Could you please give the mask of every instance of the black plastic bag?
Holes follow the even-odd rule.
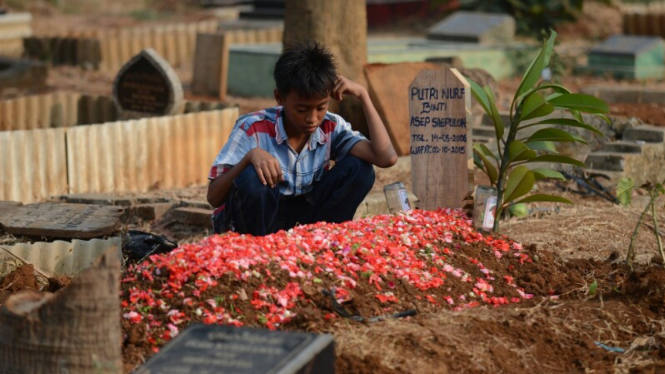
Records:
[[[167,253],[178,247],[178,243],[170,240],[163,236],[159,236],[149,233],[136,230],[129,230],[126,235],[123,246],[124,251],[131,259],[140,260],[150,255]]]

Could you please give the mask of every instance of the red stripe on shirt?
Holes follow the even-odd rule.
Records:
[[[271,137],[276,137],[276,132],[274,123],[268,120],[259,121],[255,122],[246,130],[246,134],[251,137],[256,132],[269,134]]]
[[[321,126],[325,134],[329,134],[333,132],[336,127],[337,124],[333,121],[329,120],[325,120]]]

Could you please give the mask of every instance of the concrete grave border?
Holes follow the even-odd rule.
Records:
[[[152,117],[139,120],[112,122],[104,124],[55,129],[44,129],[0,132],[0,195],[0,200],[19,201],[25,203],[43,201],[51,197],[70,193],[143,192],[156,188],[178,188],[204,184],[215,156],[226,142],[239,114],[237,107],[220,110],[161,117]]]

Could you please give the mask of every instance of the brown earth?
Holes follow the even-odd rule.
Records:
[[[638,236],[637,250],[640,267],[634,276],[628,276],[622,266],[603,261],[617,251],[620,260],[625,254],[640,207],[620,208],[597,198],[585,198],[563,193],[577,204],[572,208],[564,207],[527,219],[513,219],[503,223],[503,233],[529,246],[535,262],[520,269],[515,278],[519,285],[535,295],[534,299],[518,304],[495,308],[484,307],[455,312],[447,308],[421,308],[415,317],[365,324],[340,318],[329,320],[321,318],[321,310],[330,311],[330,306],[316,292],[312,293],[315,305],[304,305],[297,311],[301,316],[285,328],[335,333],[338,373],[530,373],[535,372],[552,373],[591,372],[650,373],[665,372],[665,327],[663,289],[665,270],[658,264],[647,265],[656,250],[655,238],[644,228]],[[35,20],[35,33],[58,31],[71,25],[120,27],[142,23],[139,13],[127,14],[140,8],[141,1],[101,2],[103,8],[97,13],[116,13],[122,16],[85,16],[57,11],[45,1],[29,1]],[[109,95],[114,74],[83,71],[75,68],[57,67],[50,70],[47,91],[68,90]],[[123,324],[125,373],[153,354],[142,346],[146,326]],[[30,268],[25,265],[0,281],[0,299],[23,289],[17,285],[41,288]],[[613,114],[635,116],[648,123],[662,125],[663,108],[619,104],[611,106]],[[614,17],[611,23],[579,23],[561,31],[563,41],[569,34],[573,40],[583,35],[598,39],[617,25]],[[573,90],[595,83],[627,85],[631,82],[610,81],[605,78],[564,76],[560,80]],[[360,297],[363,290],[359,289],[348,308],[367,316],[382,312],[375,304]],[[229,101],[239,103],[241,112],[249,112],[274,104],[272,99],[240,98],[231,97]],[[519,82],[519,78],[499,82],[502,100],[499,106],[506,108]],[[181,198],[199,199],[205,192],[205,186],[176,191],[155,191],[166,195],[173,194]],[[419,306],[413,290],[397,286],[394,291],[399,298]],[[178,233],[189,240],[195,240],[206,233],[180,226]],[[230,283],[214,290],[217,294],[238,294],[238,286]],[[67,283],[65,279],[51,281],[45,290],[53,292]],[[177,72],[186,86],[191,78],[191,72],[185,67]],[[610,352],[598,346],[596,342],[625,349],[625,353]],[[480,257],[483,253],[477,248],[469,248]],[[650,86],[663,86],[663,83],[648,82]],[[560,295],[559,299],[550,299],[551,293]],[[85,6],[95,2],[75,1]]]
[[[23,291],[31,291],[36,292],[41,291],[56,292],[65,287],[71,282],[71,278],[63,275],[56,275],[47,279],[39,279],[44,278],[36,272],[33,264],[25,264],[17,268],[0,280],[0,307],[10,295]]]
[[[484,307],[455,312],[446,306],[429,306],[418,301],[421,292],[406,286],[395,287],[392,291],[402,302],[403,309],[415,308],[419,311],[416,317],[372,323],[362,323],[342,318],[324,319],[322,314],[334,311],[327,299],[316,290],[303,289],[310,301],[296,308],[297,318],[283,328],[290,330],[331,333],[336,336],[337,373],[485,373],[489,372],[530,373],[613,372],[650,373],[665,369],[665,345],[663,284],[665,270],[660,266],[643,267],[631,277],[621,265],[587,259],[575,259],[565,262],[553,252],[541,250],[535,245],[527,248],[535,263],[518,266],[505,261],[503,266],[514,266],[517,284],[535,296],[531,301],[494,308]],[[124,352],[126,374],[152,354],[144,338],[145,324],[131,325],[124,320],[125,341]],[[344,306],[350,311],[365,316],[388,314],[375,301],[361,296],[371,290],[360,287],[352,292],[352,301]],[[241,284],[231,278],[210,290],[201,298],[252,292],[261,280]],[[472,245],[465,254],[477,258],[490,267],[501,268],[500,260]],[[182,306],[174,299],[173,307],[185,312],[192,321],[199,321],[192,307]],[[276,272],[271,284],[288,282],[290,277]],[[609,352],[595,343],[624,349],[626,353]],[[469,264],[461,259],[452,265],[471,271]],[[234,301],[235,307],[244,310],[249,301]],[[141,286],[140,282],[123,287]]]
[[[642,122],[653,125],[660,126],[665,126],[665,103],[616,103],[610,105],[610,113],[614,115],[639,118]]]

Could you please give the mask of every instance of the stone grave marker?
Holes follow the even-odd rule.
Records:
[[[507,44],[514,40],[516,29],[515,21],[511,16],[504,14],[458,11],[432,27],[428,31],[427,39],[455,42],[462,42],[484,44]]]
[[[198,324],[190,326],[135,372],[134,374],[231,374],[286,374],[305,373],[334,374],[334,341],[332,335],[276,331],[240,327]]]
[[[0,230],[16,236],[29,236],[38,237],[86,239],[107,236],[118,231],[121,223],[120,219],[122,211],[119,207],[78,204],[40,203],[38,204],[22,205],[10,208],[4,207],[0,216]]]
[[[218,97],[220,101],[224,101],[226,96],[228,77],[229,53],[230,40],[228,34],[224,33],[206,34],[200,32],[197,36],[193,75],[191,87],[193,95],[214,96]]]
[[[115,79],[113,86],[113,99],[122,119],[142,118],[142,117],[171,115],[181,113],[184,106],[184,96],[181,82],[172,68],[155,50],[149,48],[144,50],[135,56],[121,68]]]
[[[635,79],[658,78],[663,78],[665,45],[660,37],[626,35],[614,35],[589,50],[588,69],[597,74],[610,73],[617,78]]]
[[[437,65],[423,62],[406,62],[395,64],[371,64],[365,66],[364,71],[368,84],[369,93],[377,110],[384,122],[388,133],[398,155],[402,156],[409,155],[410,139],[409,127],[407,125],[409,117],[408,96],[407,88],[422,69],[438,69]]]
[[[433,210],[439,208],[462,208],[469,189],[470,175],[468,169],[468,159],[472,152],[470,124],[470,86],[464,77],[455,69],[422,70],[409,86],[410,142],[412,185],[413,192],[420,200],[419,208]]]

